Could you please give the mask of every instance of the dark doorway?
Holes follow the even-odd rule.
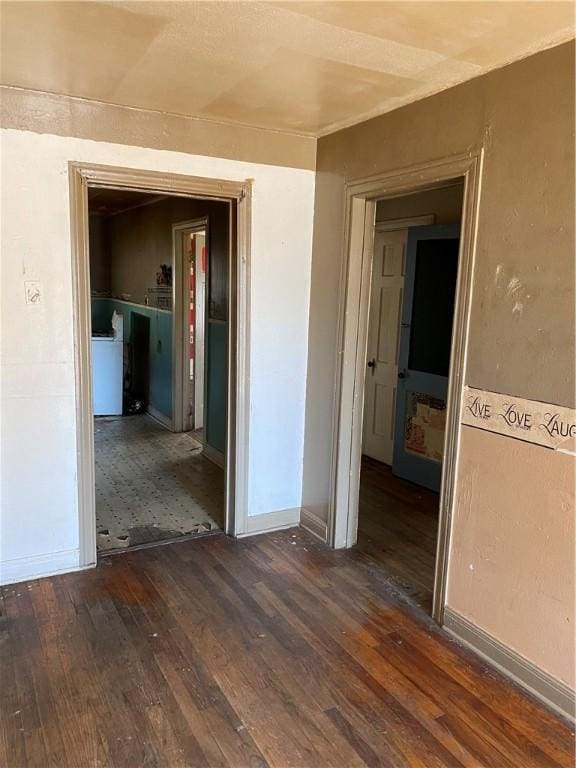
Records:
[[[369,322],[357,546],[376,560],[392,583],[406,596],[431,613],[434,583],[439,509],[439,498],[445,435],[447,394],[452,342],[452,330],[458,269],[459,242],[463,195],[463,182],[455,181],[442,188],[424,191],[380,202],[377,206]]]

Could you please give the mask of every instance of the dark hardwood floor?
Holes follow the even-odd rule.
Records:
[[[91,766],[245,767],[362,768],[366,766],[531,768],[573,765],[573,739],[568,726],[448,638],[421,610],[389,586],[374,558],[360,549],[336,553],[298,529],[239,541],[216,535],[113,556],[102,561],[97,569],[3,588],[2,595],[0,690],[1,716],[0,765],[7,768],[26,766],[87,768]]]
[[[390,467],[363,455],[362,459],[358,535],[358,547],[368,556],[376,560],[390,579],[391,586],[396,586],[431,615],[437,535],[439,495],[434,492],[398,478],[393,475]]]

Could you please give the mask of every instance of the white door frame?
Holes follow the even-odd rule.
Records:
[[[463,178],[464,190],[458,276],[456,291],[447,405],[446,431],[439,508],[439,523],[434,590],[433,616],[441,624],[443,617],[458,455],[461,402],[465,376],[470,304],[475,250],[483,155],[482,148],[472,152],[447,158],[441,160],[351,182],[345,187],[345,249],[341,276],[338,333],[338,354],[340,361],[336,376],[336,414],[332,446],[331,491],[328,527],[329,543],[336,548],[352,547],[357,538],[365,372],[371,273],[377,201],[443,185],[446,181]]]
[[[88,187],[95,187],[131,190],[157,194],[229,201],[234,234],[230,240],[229,295],[228,393],[225,483],[225,529],[228,534],[237,535],[244,533],[247,525],[247,498],[249,394],[248,386],[249,352],[250,229],[252,181],[246,180],[240,182],[75,162],[68,163],[70,193],[71,248],[73,276],[73,325],[75,357],[77,457],[79,534],[79,564],[82,568],[94,565],[97,559],[96,539],[94,445],[92,406],[91,313],[88,213]]]
[[[172,235],[174,302],[174,314],[172,347],[173,363],[172,390],[173,416],[173,428],[177,433],[187,429],[187,410],[189,406],[189,372],[186,365],[189,337],[187,320],[189,302],[184,299],[189,296],[183,265],[181,252],[178,248],[181,244],[181,234],[186,231],[197,232],[206,232],[208,241],[208,234],[209,220],[207,216],[190,221],[172,225]],[[194,365],[194,373],[196,377],[196,359]]]
[[[206,301],[208,284],[207,275],[208,262],[210,253],[209,246],[209,234],[207,226],[204,233],[204,252],[205,256],[203,264],[202,251],[195,253],[195,283],[194,306],[195,310],[194,343],[194,397],[193,420],[191,428],[195,430],[202,429],[204,434],[204,428],[206,389],[206,347],[207,305]],[[202,386],[198,387],[200,381]]]

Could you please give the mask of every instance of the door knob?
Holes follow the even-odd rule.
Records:
[[[399,379],[403,379],[407,377],[406,371],[404,370],[398,372],[398,377]]]
[[[371,360],[367,362],[367,366],[371,368],[374,368],[376,364],[375,358],[372,358]]]

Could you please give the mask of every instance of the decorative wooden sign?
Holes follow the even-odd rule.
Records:
[[[462,423],[468,425],[525,441],[549,448],[572,453],[576,451],[576,413],[574,409],[476,389],[465,386],[462,413]]]

